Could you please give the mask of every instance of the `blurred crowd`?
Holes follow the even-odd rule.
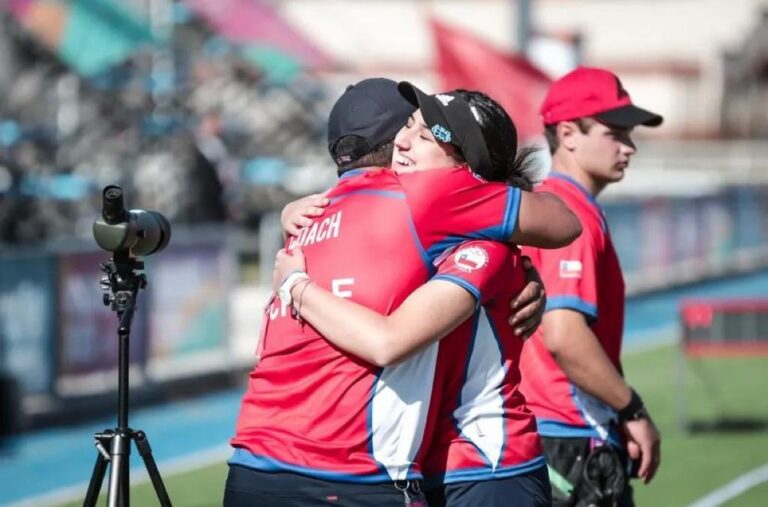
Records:
[[[60,238],[90,238],[91,225],[101,206],[100,191],[107,183],[124,186],[129,207],[157,209],[175,223],[232,222],[248,226],[256,225],[261,214],[290,200],[292,187],[283,183],[304,166],[329,166],[323,142],[329,95],[322,82],[304,74],[283,82],[266,80],[257,61],[225,40],[188,12],[175,16],[173,34],[168,43],[141,48],[124,63],[87,78],[75,73],[25,30],[8,12],[0,10],[0,169],[0,244],[32,244]]]

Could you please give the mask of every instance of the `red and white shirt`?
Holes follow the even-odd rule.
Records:
[[[539,272],[547,291],[547,311],[557,309],[570,309],[582,313],[613,364],[621,371],[620,357],[622,340],[625,297],[624,282],[618,258],[613,246],[602,209],[588,192],[578,182],[561,173],[552,173],[536,190],[556,193],[581,221],[583,231],[580,237],[564,248],[547,250],[525,247],[522,254],[528,255]],[[603,403],[574,386],[557,364],[544,344],[540,329],[524,346],[521,365],[523,376],[521,387],[530,407],[536,413],[540,435],[555,437],[592,437],[608,440],[612,421],[616,419],[615,411]]]
[[[250,374],[249,386],[244,396],[232,444],[236,449],[230,463],[267,471],[289,471],[328,480],[371,483],[421,477],[420,467],[414,460],[421,446],[438,353],[437,343],[394,367],[377,368],[332,346],[308,324],[300,325],[275,298],[266,309],[261,339],[260,361]],[[447,249],[470,237],[505,241],[515,228],[521,191],[499,184],[483,182],[465,168],[433,170],[399,176],[387,171],[347,173],[329,195],[331,202],[322,218],[287,244],[303,246],[308,272],[316,284],[385,315],[389,314],[434,273],[433,260]]]
[[[478,299],[478,308],[472,317],[440,341],[437,370],[429,420],[431,439],[423,458],[424,476],[429,484],[497,479],[526,473],[545,465],[535,420],[519,390],[520,377],[519,364],[523,341],[513,333],[513,327],[508,324],[510,302],[526,284],[519,249],[508,245],[484,241],[469,241],[445,256],[432,280],[447,280],[462,286]]]

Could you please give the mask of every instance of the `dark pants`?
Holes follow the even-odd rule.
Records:
[[[478,481],[471,481],[448,484],[439,489],[431,490],[426,493],[430,507],[502,507],[549,507],[551,503],[550,488],[546,467],[542,467],[527,474],[501,479]]]
[[[405,506],[409,500],[412,507],[426,507],[426,501],[420,487],[420,482],[406,482],[371,484],[346,483],[321,480],[293,473],[279,472],[263,472],[235,465],[230,465],[224,495],[223,507],[251,507],[260,506],[283,507],[336,506],[374,507]]]
[[[588,456],[593,452],[590,438],[564,438],[542,437],[542,444],[548,465],[554,472],[550,477],[552,488],[553,507],[583,507],[589,505],[601,505],[614,506],[614,499],[607,499],[602,503],[595,501],[591,489],[583,483],[583,468]],[[615,450],[618,462],[613,470],[606,470],[606,475],[620,476],[620,480],[624,485],[623,489],[615,500],[616,507],[634,507],[633,493],[627,475],[627,455],[623,450],[610,448]],[[574,491],[567,491],[568,487],[572,487]],[[610,484],[612,480],[606,480],[605,483]]]

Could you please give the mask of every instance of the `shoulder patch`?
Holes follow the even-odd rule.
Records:
[[[465,272],[471,272],[485,267],[488,263],[489,257],[487,252],[484,248],[476,246],[471,247],[461,248],[454,254],[454,262],[458,269]]]

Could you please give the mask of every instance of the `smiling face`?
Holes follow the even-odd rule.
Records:
[[[453,145],[441,142],[436,139],[424,121],[421,111],[417,110],[411,116],[395,137],[392,164],[392,169],[398,173],[416,172],[430,169],[454,167],[463,162]]]

